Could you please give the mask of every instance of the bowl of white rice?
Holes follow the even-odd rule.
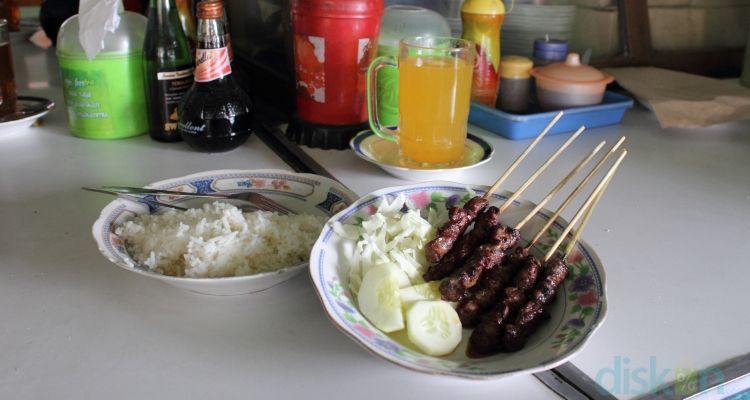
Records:
[[[337,182],[322,176],[277,170],[219,170],[199,173],[148,184],[148,188],[195,193],[235,193],[252,191],[263,195],[292,212],[285,214],[255,209],[252,204],[237,200],[189,199],[167,196],[157,196],[150,199],[189,208],[183,211],[148,203],[117,199],[106,205],[91,230],[101,253],[113,263],[129,271],[198,293],[216,295],[236,295],[257,292],[271,287],[295,276],[307,267],[310,251],[324,224],[330,217],[354,202],[357,196]]]

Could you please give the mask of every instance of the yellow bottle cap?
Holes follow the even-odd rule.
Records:
[[[467,0],[462,4],[461,12],[475,14],[500,15],[505,14],[505,8],[503,2],[500,0]]]
[[[501,62],[500,74],[502,78],[519,79],[525,79],[530,77],[530,71],[533,67],[533,63],[531,59],[525,57],[512,55],[502,57]]]

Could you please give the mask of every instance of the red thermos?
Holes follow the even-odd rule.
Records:
[[[383,9],[383,0],[293,0],[291,5],[295,64],[297,117],[302,124],[332,128],[351,126],[358,126],[367,122],[366,97],[366,71],[377,50],[377,41]],[[311,146],[316,143],[303,143]]]

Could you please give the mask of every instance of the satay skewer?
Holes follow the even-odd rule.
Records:
[[[423,276],[426,282],[443,279],[456,269],[479,246],[484,242],[495,240],[498,235],[492,235],[494,226],[499,223],[498,216],[500,212],[497,207],[488,207],[477,216],[474,228],[472,231],[458,239],[451,250],[436,264],[432,265]],[[564,178],[550,192],[521,222],[516,225],[515,230],[520,230],[527,221],[532,217],[568,182],[596,155],[607,141],[602,141]],[[514,246],[514,242],[507,242]]]
[[[581,161],[537,204],[521,221],[516,224],[516,229],[520,230],[523,226],[535,216],[539,210],[540,210],[581,170],[586,166],[606,143],[606,141],[602,141]]]
[[[553,245],[549,249],[545,255],[544,260],[546,262],[554,255],[558,248],[576,224],[594,203],[607,186],[620,164],[627,154],[627,150],[623,149],[620,155],[587,199],[581,206],[568,225],[563,231]]]
[[[476,240],[474,231],[470,232],[467,237],[460,237],[437,263],[422,276],[428,281],[442,278],[453,271],[453,275],[446,281],[441,284],[441,292],[445,300],[456,301],[463,296],[463,291],[474,286],[485,269],[492,268],[500,262],[506,249],[515,245],[519,235],[517,229],[498,227],[494,229],[484,229],[488,232],[479,232],[481,237]],[[534,180],[571,145],[586,128],[582,126],[557,149],[499,208],[495,214],[502,214]],[[440,264],[445,258],[451,265]],[[466,247],[482,244],[475,249]],[[458,270],[454,270],[464,260],[463,264]],[[459,251],[466,254],[457,254]],[[490,237],[484,237],[488,233]],[[432,245],[432,241],[428,246]]]
[[[594,208],[595,208],[612,179],[611,176],[604,184],[604,186],[601,191],[600,190],[587,209],[580,223],[573,233],[573,237],[566,245],[564,249],[563,253],[566,258],[572,251],[579,240],[582,234],[583,230],[587,223],[593,213]]]
[[[502,300],[486,314],[481,317],[481,321],[472,334],[470,341],[470,353],[476,356],[488,355],[498,351],[516,351],[523,347],[542,319],[546,309],[554,300],[559,287],[564,281],[568,272],[566,260],[567,254],[572,247],[568,246],[564,256],[555,256],[555,252],[575,224],[582,218],[581,225],[572,238],[577,241],[588,218],[627,153],[624,149],[621,154],[589,196],[561,235],[559,240],[552,246],[541,263],[533,256],[527,256],[523,266],[514,279],[514,286],[504,289]]]
[[[451,250],[436,264],[430,267],[423,276],[425,281],[433,281],[445,278],[463,262],[478,246],[487,241],[487,237],[491,234],[493,227],[499,223],[498,218],[500,211],[497,207],[489,207],[478,215],[472,231],[458,239]],[[516,225],[515,229],[519,230],[543,207],[582,169],[588,164],[604,145],[607,141],[601,141],[590,153],[573,168],[563,180],[558,183],[536,207],[520,222]]]
[[[471,327],[477,324],[479,315],[498,300],[498,296],[502,296],[502,288],[510,284],[512,279],[520,269],[524,268],[525,260],[529,250],[519,247],[514,254],[503,254],[502,264],[493,266],[483,273],[479,286],[468,296],[461,299],[457,308],[462,324],[466,327]],[[565,176],[536,207],[530,211],[524,219],[516,225],[514,231],[518,231],[548,202],[579,172],[586,166],[606,143],[602,141]],[[446,297],[463,293],[463,287],[458,287],[458,277],[452,277],[455,282],[451,282],[451,277],[445,284],[446,288],[442,288],[441,293],[446,292],[450,294]],[[523,279],[527,285],[533,285],[534,281],[529,281],[530,272],[526,272]],[[503,251],[508,253],[507,248]]]
[[[499,208],[501,214],[526,190],[551,163],[555,161],[570,144],[577,139],[580,134],[586,129],[585,126],[582,126],[567,140],[533,173]]]
[[[449,210],[449,219],[443,226],[438,229],[437,237],[426,244],[425,249],[425,255],[428,262],[432,263],[437,263],[447,254],[451,251],[457,240],[462,237],[468,226],[472,223],[479,213],[485,209],[489,203],[488,199],[500,186],[533,148],[547,133],[562,116],[564,112],[560,111],[556,116],[514,162],[482,197],[477,196],[471,199],[462,207],[451,207]]]
[[[612,147],[597,163],[592,169],[579,183],[571,192],[569,195],[557,209],[547,222],[537,233],[527,245],[526,248],[530,248],[545,234],[547,230],[561,214],[563,210],[567,207],[583,188],[594,176],[606,162],[617,150],[621,146],[625,139],[624,135]]]
[[[619,165],[628,152],[624,150],[607,173],[577,212],[573,219],[557,241],[545,256],[543,276],[541,277],[534,290],[529,293],[527,301],[518,310],[513,322],[502,326],[502,337],[500,343],[496,343],[495,347],[507,352],[516,351],[524,347],[528,339],[542,321],[549,306],[555,299],[560,287],[566,279],[568,273],[567,258],[581,234],[596,205],[601,198]],[[581,222],[572,239],[566,246],[563,255],[556,255],[555,252],[572,228],[580,220]]]
[[[508,177],[536,145],[562,117],[565,114],[561,110],[548,124],[542,131],[513,162],[484,195],[483,198],[488,199],[504,182]]]

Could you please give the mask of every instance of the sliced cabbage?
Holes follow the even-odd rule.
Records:
[[[412,208],[410,203],[402,193],[389,201],[385,198],[378,206],[376,212],[356,225],[346,225],[336,222],[331,226],[335,233],[343,237],[357,240],[351,259],[349,274],[349,287],[354,294],[359,293],[363,278],[369,270],[380,264],[394,264],[408,277],[410,285],[425,283],[422,276],[429,265],[424,254],[424,247],[435,235],[437,227],[447,220],[447,211],[430,208],[424,211]]]

